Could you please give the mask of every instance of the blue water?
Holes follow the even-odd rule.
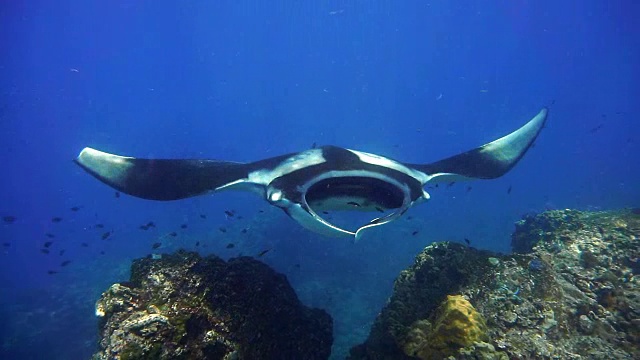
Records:
[[[640,6],[633,0],[565,2],[547,1],[367,1],[262,2],[244,1],[3,1],[0,5],[0,165],[0,216],[16,216],[16,222],[0,224],[0,359],[83,359],[95,352],[97,325],[92,305],[112,282],[127,280],[130,260],[151,253],[151,243],[162,242],[161,252],[182,247],[227,258],[272,249],[260,259],[286,275],[305,304],[327,309],[335,319],[333,359],[343,358],[351,346],[364,340],[375,317],[392,290],[392,281],[430,241],[469,239],[472,246],[508,253],[512,224],[524,214],[557,208],[592,210],[639,206],[640,81]],[[250,161],[310,148],[312,144],[332,144],[376,153],[408,162],[427,163],[494,140],[525,123],[544,106],[551,106],[550,118],[536,145],[515,169],[502,178],[434,189],[431,202],[411,210],[406,218],[370,232],[358,243],[323,237],[302,229],[284,214],[253,195],[231,192],[167,203],[150,202],[115,193],[70,162],[84,146],[136,157],[205,158]],[[137,227],[153,220],[158,228],[144,231]],[[40,252],[46,241],[52,241],[49,255]],[[230,219],[223,211],[232,209],[238,214]]]

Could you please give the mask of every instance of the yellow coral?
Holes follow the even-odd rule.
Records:
[[[450,294],[437,310],[432,324],[425,320],[419,320],[413,323],[405,339],[403,350],[409,356],[414,356],[424,360],[431,359],[441,359],[453,355],[460,349],[473,345],[474,343],[487,340],[485,321],[469,301],[459,295],[451,296]]]

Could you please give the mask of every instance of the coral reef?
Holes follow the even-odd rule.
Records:
[[[133,262],[130,282],[114,284],[105,292],[96,304],[96,315],[101,318],[99,351],[92,359],[325,359],[329,357],[332,343],[332,319],[324,310],[306,308],[301,304],[284,276],[275,272],[265,264],[248,257],[233,258],[227,262],[215,256],[202,257],[192,252],[179,251],[174,254],[164,255],[158,259],[147,257]]]
[[[640,359],[640,216],[630,211],[602,212],[583,212],[571,210],[560,210],[527,217],[517,223],[512,239],[513,255],[493,254],[453,243],[438,243],[428,246],[416,259],[415,263],[397,278],[392,297],[377,319],[366,342],[353,348],[348,359],[506,359],[510,358],[615,359]],[[433,335],[439,322],[450,328],[470,326],[469,315],[465,321],[464,311],[449,320],[442,316],[447,296],[461,294],[470,304],[459,305],[468,314],[476,310],[486,321],[486,329],[479,323],[475,338],[458,330],[457,335]]]

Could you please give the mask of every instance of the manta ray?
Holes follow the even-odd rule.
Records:
[[[333,146],[325,146],[247,163],[206,159],[148,159],[120,156],[85,147],[74,161],[90,174],[116,190],[139,198],[164,201],[175,200],[226,190],[245,190],[255,192],[270,204],[279,208],[304,227],[326,236],[360,238],[364,230],[389,223],[401,217],[410,208],[429,199],[430,195],[425,189],[427,184],[465,180],[498,178],[514,167],[533,144],[546,122],[548,110],[544,108],[524,125],[510,134],[471,150],[428,164],[408,164],[375,154]],[[353,231],[336,226],[318,214],[330,210],[376,211],[386,213]]]

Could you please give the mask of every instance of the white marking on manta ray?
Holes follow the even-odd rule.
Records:
[[[129,161],[135,159],[132,157],[128,157],[112,154],[87,147],[85,147],[78,156],[79,159],[84,162],[85,166],[92,168],[95,173],[101,176],[116,179],[121,179],[125,178],[129,170],[133,168],[133,164]]]
[[[374,154],[359,151],[355,150],[347,149],[349,151],[357,155],[362,162],[389,168],[403,173],[414,178],[424,184],[429,180],[429,176],[422,172],[408,167],[398,162],[385,157]]]
[[[538,113],[535,117],[526,124],[517,130],[507,135],[482,146],[480,151],[483,153],[489,153],[499,161],[506,163],[513,161],[517,157],[521,155],[524,148],[529,145],[529,141],[532,141],[531,136],[545,119],[547,112],[548,111],[544,110]]]
[[[321,149],[311,149],[292,156],[284,161],[276,167],[272,169],[263,169],[254,171],[249,174],[247,180],[248,182],[261,185],[266,186],[275,179],[303,168],[319,164],[326,162],[326,160],[323,156]]]

